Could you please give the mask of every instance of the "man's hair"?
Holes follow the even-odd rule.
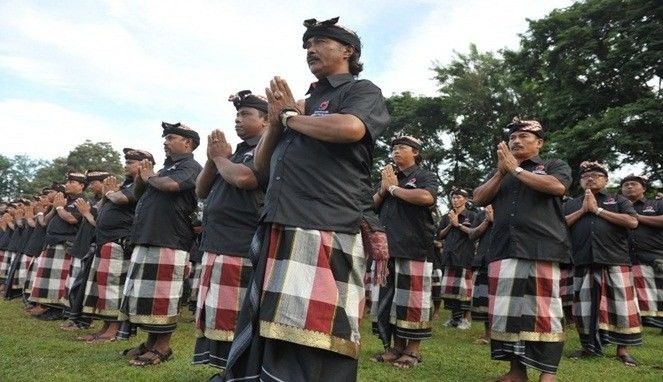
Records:
[[[363,63],[359,61],[360,57],[361,56],[357,53],[356,49],[353,48],[353,52],[351,56],[349,58],[349,70],[352,75],[355,76],[359,75],[359,74],[363,69]]]
[[[415,154],[415,164],[419,165],[422,161],[423,159],[421,150],[414,148],[412,148],[412,149]]]

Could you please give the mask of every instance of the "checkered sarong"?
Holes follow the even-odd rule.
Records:
[[[441,283],[442,297],[445,301],[445,308],[460,312],[470,310],[471,306],[473,283],[473,277],[474,271],[471,269],[452,266],[445,267]]]
[[[180,301],[183,292],[184,280],[188,272],[188,259],[189,255],[188,251],[151,246],[136,246],[133,251],[124,288],[119,317],[120,320],[127,320],[135,324],[141,324],[147,332],[158,333],[158,329],[148,329],[152,327],[165,326],[163,333],[169,333],[174,330],[178,318]]]
[[[200,281],[198,291],[196,313],[196,330],[198,338],[194,352],[193,364],[210,364],[217,367],[223,368],[227,359],[230,344],[233,340],[238,317],[250,282],[253,269],[250,259],[242,257],[205,252],[202,256]],[[227,344],[221,344],[217,342],[226,342]]]
[[[2,275],[2,279],[7,280],[11,275],[12,265],[17,256],[17,253],[12,251],[6,251],[5,254],[6,269],[1,273]]]
[[[432,272],[431,293],[433,301],[442,301],[443,297],[442,296],[442,281],[444,273],[444,268],[433,268]]]
[[[479,268],[474,271],[474,276],[472,292],[471,315],[473,321],[488,321],[488,278],[488,273],[486,268]]]
[[[68,255],[68,251],[69,247],[61,243],[56,245],[49,245],[41,254],[38,258],[38,262],[29,300],[33,302],[42,304],[60,306],[65,296],[65,285],[71,269],[72,257]]]
[[[562,353],[564,337],[562,320],[563,316],[562,304],[559,287],[560,283],[560,272],[558,263],[512,258],[490,262],[488,266],[488,286],[489,308],[488,318],[491,325],[491,358],[498,360],[516,360],[526,366],[548,373],[556,373]]]
[[[431,337],[432,300],[431,295],[433,266],[431,262],[397,258],[391,258],[389,262],[389,273],[385,285],[375,289],[373,294],[378,294],[377,303],[373,303],[371,308],[373,317],[373,333],[377,335],[386,347],[390,346],[391,340],[394,335],[404,339],[419,340],[426,339]]]
[[[629,346],[641,344],[641,324],[635,288],[633,282],[631,267],[623,265],[611,266],[595,265],[576,267],[574,273],[574,299],[573,312],[583,348],[596,354],[602,354],[602,346],[609,343]]]
[[[0,250],[0,280],[5,280],[11,264],[11,252],[3,250]]]
[[[105,320],[113,321],[118,320],[119,309],[122,298],[122,293],[131,259],[130,254],[125,253],[124,249],[120,244],[113,242],[108,242],[103,245],[96,252],[91,266],[89,276],[85,288],[85,298],[83,304],[83,314]]]
[[[8,285],[11,285],[11,290],[14,291],[10,294],[14,297],[16,297],[15,292],[18,291],[19,295],[24,286],[27,275],[27,269],[32,258],[27,256],[24,254],[17,254],[13,259],[8,276],[11,280],[7,281]]]
[[[663,328],[663,273],[657,271],[650,265],[638,264],[632,266],[632,269],[640,313],[643,325]]]
[[[33,257],[28,257],[29,261],[26,271],[26,278],[24,284],[23,293],[28,299],[32,291],[32,287],[36,275],[36,271],[40,256],[35,256]]]
[[[80,258],[73,257],[71,263],[71,268],[69,274],[65,283],[64,295],[61,300],[60,304],[66,307],[71,307],[70,300],[70,294],[75,281],[80,274],[82,267],[82,262]]]
[[[189,302],[195,305],[198,296],[198,292],[202,270],[202,263],[191,263],[190,266],[191,270],[189,280],[191,291],[189,298]]]

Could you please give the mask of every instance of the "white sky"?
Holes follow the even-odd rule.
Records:
[[[340,15],[340,23],[357,31],[362,38],[365,69],[361,77],[370,79],[383,89],[385,96],[407,91],[417,94],[435,95],[435,86],[430,69],[434,62],[447,63],[455,51],[466,52],[470,43],[476,43],[481,51],[518,47],[518,34],[527,31],[526,18],[539,19],[555,9],[571,5],[569,0],[532,1],[521,0],[415,1],[257,1],[95,1],[40,2],[4,0],[0,4],[0,123],[2,130],[0,153],[6,156],[25,154],[35,158],[51,159],[64,155],[86,139],[111,142],[118,151],[127,146],[150,150],[160,162],[163,158],[160,121],[185,122],[199,132],[203,140],[212,129],[221,128],[233,143],[239,140],[234,134],[234,108],[226,99],[229,94],[245,89],[262,92],[272,76],[279,75],[288,80],[294,92],[302,97],[314,77],[308,72],[301,43],[302,20],[314,17],[321,20]],[[205,143],[195,151],[197,160],[204,162]]]

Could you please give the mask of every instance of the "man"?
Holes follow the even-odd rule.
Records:
[[[87,185],[84,174],[72,172],[67,175],[67,180],[65,184],[65,193],[58,192],[53,198],[53,207],[44,218],[48,223],[45,241],[46,249],[40,254],[29,301],[48,306],[49,310],[37,317],[47,320],[56,320],[62,318],[62,311],[65,294],[65,287],[71,268],[72,258],[70,254],[71,246],[77,233],[81,216],[75,205],[76,200],[83,197],[83,192]]]
[[[19,203],[12,201],[7,206],[6,212],[3,216],[5,223],[5,229],[0,249],[0,294],[4,295],[6,288],[5,284],[9,270],[11,266],[12,255],[11,246],[12,239],[18,236],[18,228],[15,221],[15,216],[20,205]]]
[[[249,250],[251,240],[257,228],[267,183],[267,176],[258,174],[253,165],[255,148],[268,123],[267,117],[268,107],[266,100],[252,94],[247,90],[230,97],[236,109],[235,130],[242,141],[233,153],[222,132],[215,130],[208,137],[208,159],[197,181],[197,193],[200,198],[206,198],[203,214],[203,233],[199,248],[203,251],[202,268],[197,300],[196,319],[197,338],[193,360],[194,364],[207,364],[219,368],[225,368],[234,333],[239,310],[242,305],[252,272]]]
[[[476,214],[471,229],[468,230],[468,235],[471,240],[477,240],[476,253],[473,260],[472,265],[474,273],[472,293],[471,314],[473,321],[480,321],[484,322],[484,335],[479,338],[475,341],[476,344],[485,345],[490,344],[490,324],[488,320],[488,273],[487,260],[492,239],[494,215],[492,205],[487,205],[484,209]]]
[[[28,224],[33,226],[33,231],[27,244],[25,251],[25,255],[30,259],[26,271],[26,277],[23,287],[23,300],[26,305],[26,309],[29,309],[31,313],[38,314],[46,309],[37,307],[39,306],[28,301],[31,292],[35,274],[38,257],[42,251],[46,234],[47,223],[44,218],[44,214],[51,208],[51,203],[54,197],[57,192],[54,186],[43,188],[39,200],[34,207],[34,219],[28,219]],[[31,310],[36,308],[36,311]]]
[[[586,358],[602,355],[603,344],[617,344],[617,356],[626,366],[636,366],[637,362],[628,352],[628,346],[641,344],[641,326],[628,249],[628,230],[638,227],[637,215],[631,203],[621,195],[610,195],[605,189],[608,182],[608,168],[596,162],[585,161],[580,164],[580,184],[585,194],[564,203],[564,211],[571,234],[574,269],[574,314],[582,348],[571,355],[572,359]]]
[[[225,375],[226,379],[242,378],[246,380],[356,380],[360,340],[359,320],[363,311],[365,261],[359,229],[361,216],[370,206],[370,171],[374,141],[387,127],[389,117],[381,92],[371,81],[355,79],[363,67],[359,61],[361,44],[357,34],[335,24],[337,19],[324,22],[307,20],[303,41],[309,68],[319,81],[311,84],[304,108],[297,104],[285,80],[275,76],[266,92],[269,104],[268,127],[256,149],[255,166],[259,173],[270,172],[270,181],[265,198],[265,212],[251,248],[254,273],[240,316]],[[287,277],[294,272],[300,277]]]
[[[166,159],[163,169],[154,174],[152,161],[142,159],[140,174],[135,180],[134,195],[138,200],[135,211],[132,239],[134,246],[120,309],[120,319],[142,327],[148,334],[148,340],[134,349],[127,350],[126,354],[133,358],[129,363],[135,366],[154,365],[171,358],[170,338],[176,328],[184,280],[187,274],[188,254],[194,236],[189,215],[196,209],[195,181],[202,167],[194,160],[192,152],[198,147],[200,140],[198,133],[183,124],[170,124],[162,123]]]
[[[65,315],[68,319],[61,327],[62,330],[69,331],[90,328],[91,318],[82,316],[82,307],[87,280],[96,247],[91,247],[94,243],[95,235],[96,217],[99,203],[103,196],[103,181],[112,174],[104,171],[88,170],[86,174],[86,181],[94,199],[92,204],[82,198],[75,200],[75,206],[82,217],[80,226],[71,248],[72,266],[65,292],[64,305],[66,306]]]
[[[16,219],[19,233],[14,243],[13,251],[14,255],[10,268],[7,275],[5,298],[10,299],[19,297],[23,295],[23,289],[29,260],[25,253],[25,249],[34,228],[32,224],[34,216],[34,205],[37,201],[25,199],[21,199],[21,217]]]
[[[12,297],[13,276],[16,267],[20,262],[20,252],[19,248],[22,247],[22,239],[28,227],[24,219],[25,213],[25,208],[27,204],[23,199],[17,199],[14,204],[9,210],[13,218],[13,223],[14,229],[6,248],[7,267],[3,274],[4,279],[2,283],[2,295],[7,298]]]
[[[571,183],[571,170],[565,162],[555,159],[544,160],[538,154],[544,143],[542,127],[538,121],[515,119],[509,126],[509,145],[502,141],[497,148],[498,168],[487,182],[475,189],[473,194],[475,203],[485,206],[492,203],[494,211],[493,233],[488,260],[489,312],[491,343],[491,358],[510,361],[510,370],[499,381],[527,381],[527,366],[540,371],[540,381],[553,381],[562,354],[564,337],[562,321],[563,315],[559,286],[560,279],[559,262],[569,262],[569,239],[561,211],[562,197]]]
[[[432,214],[439,186],[436,175],[420,167],[422,144],[420,140],[410,136],[404,136],[392,140],[392,157],[398,169],[398,173],[394,173],[393,166],[387,165],[382,171],[382,179],[380,189],[373,197],[375,210],[379,211],[380,220],[386,231],[389,248],[389,273],[385,285],[374,291],[379,293],[378,303],[373,306],[374,320],[374,332],[380,337],[386,350],[371,359],[375,361],[392,363],[399,368],[410,368],[421,362],[420,341],[431,337],[431,316],[432,258],[434,254],[433,238],[435,229]]]
[[[475,217],[475,213],[466,209],[469,193],[461,188],[453,187],[450,196],[452,208],[440,223],[440,229],[436,238],[444,240],[444,246],[441,258],[445,265],[444,272],[441,283],[442,295],[445,302],[445,308],[451,310],[453,316],[443,325],[465,330],[471,329],[471,306],[473,273],[472,265],[475,249],[475,242],[467,235]]]
[[[129,243],[133,221],[136,202],[133,191],[134,179],[140,175],[141,161],[147,160],[154,165],[153,155],[148,152],[129,148],[123,148],[125,163],[124,169],[125,175],[125,181],[119,186],[117,180],[113,175],[103,180],[103,196],[102,203],[96,218],[96,248],[85,288],[85,294],[82,311],[86,316],[102,320],[103,324],[99,331],[88,336],[83,336],[79,339],[92,344],[103,343],[113,341],[118,333],[120,322],[118,318],[123,289],[131,257],[131,247]]]
[[[633,264],[632,268],[640,312],[643,325],[655,327],[663,329],[663,201],[646,199],[644,195],[647,189],[648,177],[631,174],[620,181],[621,192],[632,204],[637,213],[638,227],[629,231],[629,252]]]

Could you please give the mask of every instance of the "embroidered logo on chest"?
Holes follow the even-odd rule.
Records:
[[[318,116],[325,115],[329,114],[329,111],[327,110],[329,106],[329,100],[324,100],[326,101],[321,102],[317,109],[313,112],[312,116]]]
[[[536,174],[546,175],[547,174],[545,170],[545,166],[543,164],[539,164],[532,172]]]
[[[602,203],[605,205],[613,205],[617,203],[615,199],[616,198],[610,197],[605,201]]]
[[[461,224],[466,225],[471,225],[471,223],[468,217],[466,217]]]
[[[651,205],[646,205],[642,212],[645,213],[655,213],[655,210],[653,206]]]

